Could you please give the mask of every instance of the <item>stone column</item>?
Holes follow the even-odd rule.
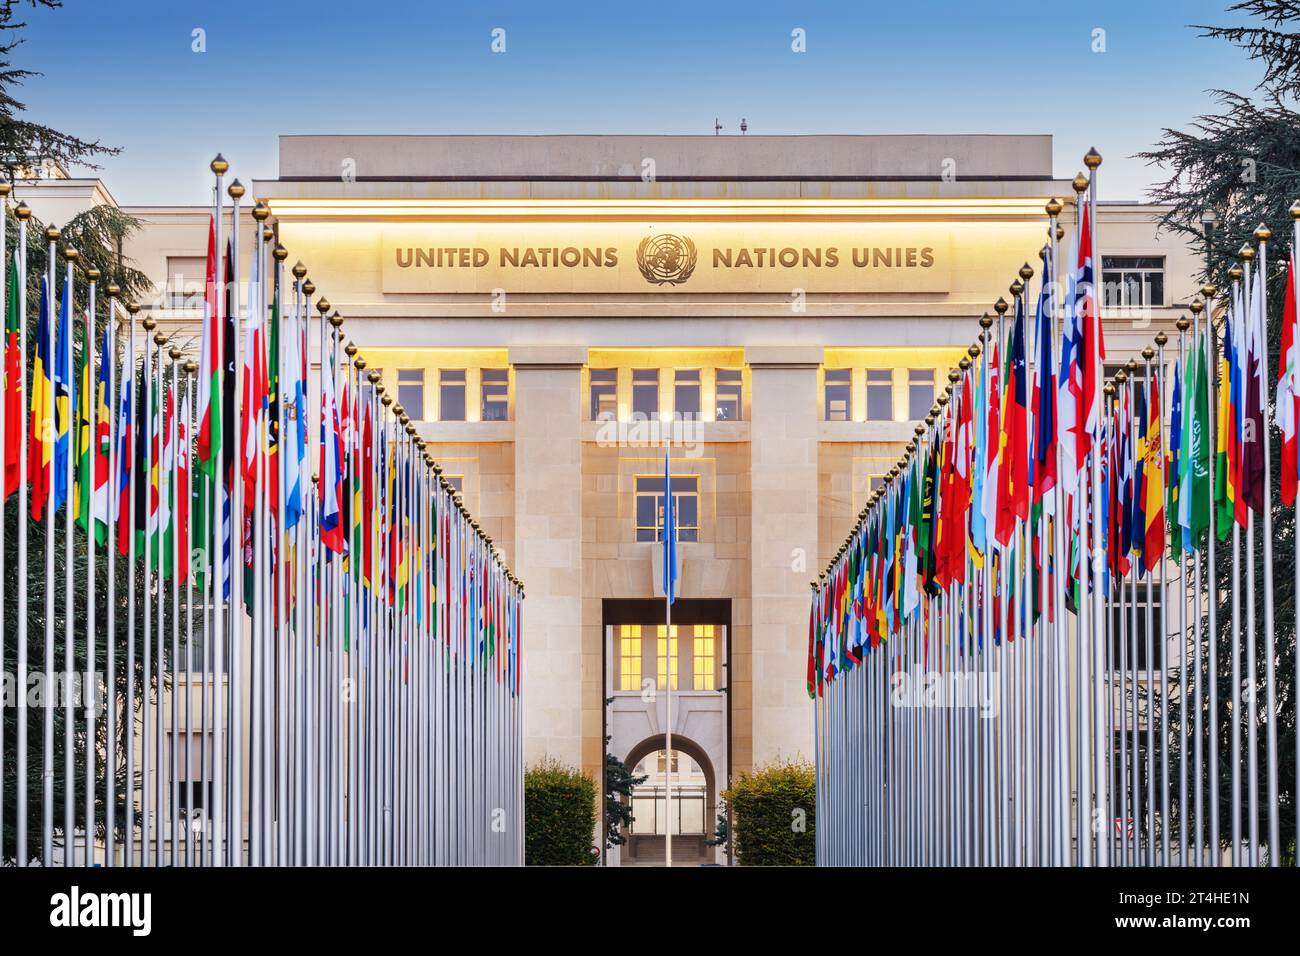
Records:
[[[746,361],[751,370],[752,594],[753,763],[757,768],[776,759],[813,758],[813,713],[806,691],[807,620],[810,596],[809,583],[817,573],[819,369],[824,353],[820,346],[752,346],[746,349]]]
[[[529,765],[548,755],[576,767],[582,767],[583,696],[581,630],[582,421],[581,370],[587,360],[585,347],[528,346],[509,349],[509,361],[515,371],[515,566],[527,592],[523,610],[523,688],[526,726],[525,759]]]

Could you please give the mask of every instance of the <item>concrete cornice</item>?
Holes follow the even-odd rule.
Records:
[[[745,347],[745,362],[752,368],[805,369],[816,369],[822,365],[824,356],[824,348],[820,346],[804,345],[758,345]]]
[[[517,368],[546,369],[580,369],[587,364],[587,348],[583,346],[511,346],[508,351],[508,363]]]

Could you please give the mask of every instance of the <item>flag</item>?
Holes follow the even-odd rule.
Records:
[[[175,480],[175,444],[172,437],[175,425],[176,398],[171,385],[167,383],[163,394],[159,396],[159,403],[165,407],[162,413],[161,433],[162,451],[157,465],[158,475],[158,532],[161,542],[163,577],[170,578],[173,573],[174,530],[171,511]]]
[[[1134,389],[1134,412],[1133,419],[1136,430],[1134,449],[1135,470],[1133,478],[1131,502],[1131,550],[1137,560],[1136,565],[1140,576],[1146,568],[1144,557],[1146,518],[1146,478],[1149,421],[1146,406],[1146,386],[1141,382],[1136,382]]]
[[[1266,346],[1263,340],[1264,328],[1264,290],[1262,270],[1256,269],[1253,273],[1245,326],[1246,349],[1244,367],[1242,449],[1242,480],[1240,485],[1245,506],[1257,514],[1263,512],[1265,479],[1264,460],[1264,444],[1268,439],[1263,413],[1267,402],[1265,379]]]
[[[676,558],[677,540],[677,532],[670,469],[670,457],[665,452],[664,481],[663,566],[663,589],[669,605],[673,604],[676,596],[677,570]]]
[[[18,255],[16,251],[10,262],[7,287],[10,291],[6,303],[3,377],[5,440],[3,455],[3,501],[16,491],[20,483],[21,431],[21,417],[23,413],[24,373],[21,362],[20,334],[22,330],[19,308],[19,290]]]
[[[1091,204],[1084,202],[1079,205],[1081,220],[1079,258],[1079,279],[1076,291],[1076,309],[1079,314],[1082,333],[1080,361],[1082,368],[1082,385],[1079,410],[1082,427],[1078,435],[1077,457],[1080,461],[1088,453],[1091,441],[1097,438],[1100,425],[1100,381],[1103,376],[1102,365],[1106,355],[1094,279],[1096,268],[1099,264],[1096,257],[1095,238],[1090,230]]]
[[[118,476],[117,481],[117,545],[120,555],[128,554],[133,529],[130,525],[129,514],[132,473],[132,447],[134,394],[133,389],[133,358],[128,354],[123,361],[118,406],[117,449]]]
[[[1232,355],[1232,310],[1230,306],[1224,315],[1223,330],[1223,348],[1221,353],[1218,397],[1215,460],[1215,503],[1214,516],[1215,532],[1219,540],[1226,540],[1234,515],[1231,459],[1233,455],[1233,436],[1235,431],[1234,412],[1232,401],[1232,385],[1234,361]]]
[[[187,540],[189,525],[189,497],[184,491],[190,487],[191,466],[190,461],[191,440],[190,436],[191,400],[188,393],[181,408],[181,414],[177,427],[177,444],[175,454],[176,463],[174,501],[175,518],[173,524],[181,538],[180,546],[177,551],[176,575],[180,582],[188,581],[190,574],[190,548]]]
[[[84,530],[89,530],[90,504],[92,489],[92,448],[90,418],[93,400],[90,382],[93,365],[91,358],[93,335],[92,315],[87,311],[84,316],[83,347],[79,358],[78,391],[76,406],[77,430],[74,449],[75,459],[74,513],[77,524]]]
[[[41,520],[46,502],[50,494],[50,468],[53,452],[54,407],[50,333],[51,325],[48,278],[43,278],[38,322],[37,343],[32,374],[31,416],[29,425],[28,478],[31,489],[31,515],[33,520]]]
[[[211,478],[215,476],[216,459],[222,435],[222,408],[216,398],[220,393],[221,354],[220,323],[217,310],[216,274],[214,220],[210,216],[207,250],[204,309],[201,330],[200,363],[198,375],[199,394],[198,405],[199,420],[197,454],[199,468]]]
[[[68,468],[74,416],[76,412],[72,366],[72,337],[71,324],[72,302],[72,282],[65,281],[58,319],[58,329],[53,380],[54,398],[54,453],[52,469],[53,509],[56,513],[69,500]]]
[[[1298,319],[1293,258],[1288,264],[1279,360],[1275,418],[1282,435],[1281,448],[1281,498],[1283,504],[1289,506],[1295,504],[1297,488],[1297,476],[1300,470],[1300,444],[1297,440],[1297,426],[1300,421],[1300,331],[1297,327]]]
[[[102,338],[99,376],[96,389],[96,418],[95,439],[93,443],[93,489],[91,506],[96,542],[101,545],[105,543],[109,518],[109,468],[111,445],[112,410],[109,405],[108,379],[112,370],[112,358],[109,329],[105,328]]]
[[[320,438],[321,447],[320,460],[322,464],[319,482],[319,491],[321,502],[320,534],[322,543],[330,550],[341,555],[346,549],[345,531],[342,520],[342,441],[338,411],[335,399],[333,361],[331,357],[328,370],[322,365],[322,414]],[[398,542],[398,520],[392,522],[394,542]],[[394,559],[398,557],[394,548]]]
[[[1023,311],[1018,298],[1012,325],[1007,377],[1003,402],[1002,428],[1000,438],[999,484],[995,536],[1004,547],[1010,542],[1016,519],[1027,518],[1029,501],[1026,439],[1027,421],[1027,397],[1026,364]]]
[[[1182,388],[1182,370],[1181,363],[1175,365],[1172,393],[1168,448],[1165,455],[1165,511],[1167,523],[1171,558],[1176,562],[1180,561],[1182,548],[1180,497],[1182,489],[1181,472],[1182,467],[1181,442],[1183,427]]]
[[[1047,513],[1054,512],[1054,499],[1046,496],[1056,485],[1056,446],[1058,440],[1056,418],[1057,395],[1052,365],[1053,321],[1051,311],[1051,291],[1054,280],[1051,253],[1049,244],[1038,307],[1038,326],[1037,339],[1039,347],[1036,365],[1033,395],[1034,410],[1033,498],[1036,503],[1047,497]]]
[[[1165,528],[1164,511],[1164,473],[1166,465],[1162,444],[1161,398],[1159,380],[1150,382],[1148,423],[1143,478],[1145,528],[1144,533],[1144,559],[1146,570],[1152,571],[1163,556]]]
[[[1210,480],[1212,450],[1209,443],[1209,401],[1210,375],[1206,357],[1208,333],[1203,332],[1196,346],[1196,360],[1192,377],[1192,397],[1189,418],[1190,422],[1189,487],[1186,498],[1189,513],[1188,522],[1192,539],[1198,548],[1201,538],[1209,527],[1211,519]]]

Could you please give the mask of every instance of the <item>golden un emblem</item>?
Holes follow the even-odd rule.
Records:
[[[657,285],[675,285],[683,283],[689,279],[696,265],[697,249],[689,238],[667,233],[644,237],[637,247],[637,261],[639,269],[647,282]]]

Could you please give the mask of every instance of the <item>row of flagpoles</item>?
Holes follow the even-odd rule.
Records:
[[[259,201],[244,302],[240,294],[240,183],[221,188],[229,164],[216,157],[199,361],[191,361],[92,268],[78,273],[78,254],[49,226],[35,341],[28,343],[27,238],[30,209],[16,207],[18,245],[7,273],[4,402],[0,423],[5,509],[17,509],[17,568],[5,568],[0,539],[0,628],[15,656],[16,686],[46,689],[16,702],[16,740],[0,740],[0,776],[14,781],[15,806],[0,805],[1,860],[49,865],[267,865],[519,864],[523,853],[521,588],[424,445],[409,417],[342,333],[342,320],[297,264],[285,282],[283,249]],[[84,315],[72,314],[77,283],[87,297]],[[45,563],[29,596],[29,562]],[[2,184],[4,216],[10,215],[8,184]],[[309,375],[312,342],[320,371]]]
[[[1228,290],[1206,284],[1178,326],[1173,348],[1164,332],[1108,382],[1097,292],[1096,180],[1101,157],[1091,150],[1074,184],[1076,216],[1061,270],[1062,202],[1051,200],[1036,306],[1031,308],[1028,264],[989,316],[937,402],[813,589],[808,643],[808,689],[816,710],[817,862],[834,865],[1280,865],[1283,851],[1279,817],[1278,723],[1294,724],[1295,694],[1279,693],[1273,570],[1273,511],[1268,410],[1266,292],[1270,231],[1262,225],[1240,253]],[[1274,418],[1281,433],[1281,502],[1295,504],[1300,386],[1293,249],[1289,260]],[[1231,660],[1219,660],[1217,636],[1227,631]],[[1230,767],[1229,793],[1220,793],[1220,766]],[[1300,242],[1300,201],[1290,210]]]

